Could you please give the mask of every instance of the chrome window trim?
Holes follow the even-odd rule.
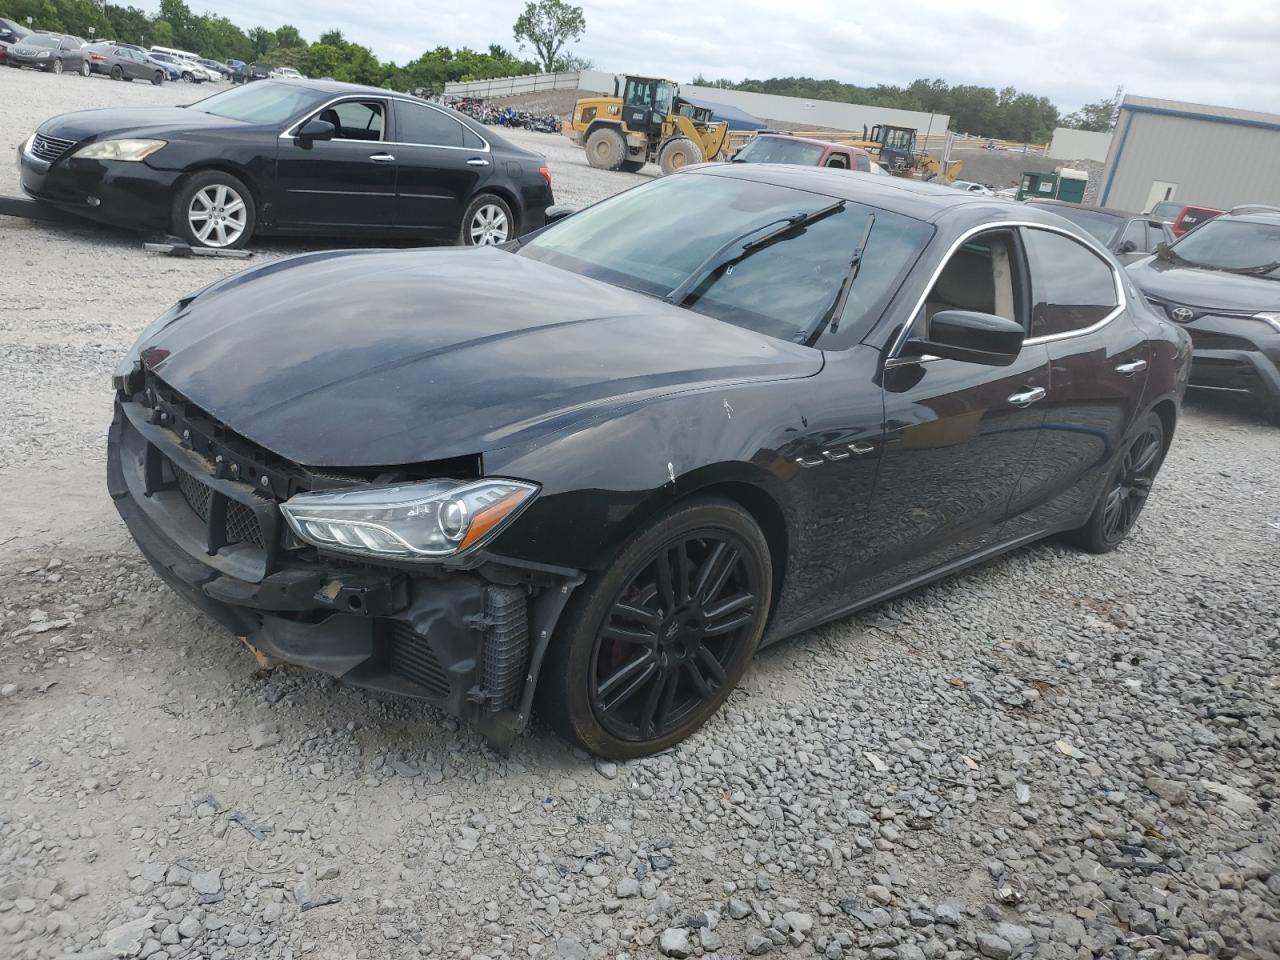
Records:
[[[1059,234],[1083,246],[1096,256],[1111,272],[1118,305],[1110,313],[1090,326],[1060,333],[1027,338],[1023,342],[1024,346],[1032,346],[1089,334],[1101,329],[1126,310],[1127,302],[1122,279],[1117,270],[1107,259],[1103,248],[1091,238],[1087,241],[1063,228],[1037,222],[1016,220],[989,222],[966,230],[950,245],[941,261],[934,270],[916,304],[908,314],[909,318],[894,340],[887,355],[886,366],[899,359],[899,352],[942,271],[962,245],[974,236],[987,231],[1017,228],[1037,229]],[[921,362],[925,358],[912,358],[909,362]]]
[[[388,102],[394,101],[427,107],[469,130],[482,140],[483,147],[479,148],[380,140],[375,142],[387,145],[423,147],[438,149],[468,151],[474,153],[491,153],[491,146],[486,137],[474,128],[430,104],[420,100],[392,94],[371,94],[362,96],[358,94],[345,94],[336,97],[318,106],[310,108],[299,118],[289,123],[277,139],[294,139],[298,127],[309,117],[338,103],[353,100],[380,100]],[[357,140],[335,137],[332,142],[373,143],[374,141]]]

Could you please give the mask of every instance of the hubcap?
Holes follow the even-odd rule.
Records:
[[[755,566],[747,558],[745,545],[728,533],[708,532],[685,537],[662,548],[618,593],[597,637],[592,661],[590,703],[599,722],[613,735],[628,741],[654,740],[713,709],[717,698],[750,651],[748,642],[759,611],[759,584]]]
[[[1163,441],[1155,430],[1148,430],[1129,445],[1125,452],[1114,484],[1107,494],[1103,512],[1103,532],[1108,542],[1115,542],[1124,537],[1132,527],[1148,496],[1157,470]]]
[[[188,219],[193,233],[203,245],[211,247],[224,247],[236,242],[244,232],[247,222],[247,209],[243,199],[235,189],[223,184],[212,184],[198,191],[193,197],[189,206]]]
[[[477,209],[469,225],[469,236],[473,245],[496,245],[507,241],[510,231],[508,218],[505,212],[495,204],[486,204]]]

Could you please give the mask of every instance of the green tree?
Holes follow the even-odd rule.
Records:
[[[566,3],[562,0],[530,0],[512,28],[515,38],[520,43],[532,46],[539,62],[546,72],[552,72],[562,50],[568,42],[580,39],[586,28],[585,16],[581,7]]]
[[[1080,109],[1064,118],[1063,126],[1095,132],[1107,132],[1114,128],[1117,121],[1124,90],[1123,86],[1119,86],[1111,98],[1084,105]]]
[[[260,59],[275,45],[275,36],[273,32],[261,27],[256,27],[249,30],[247,36],[251,50],[251,55],[250,59],[255,61]]]
[[[286,24],[278,28],[274,33],[275,46],[287,48],[300,48],[306,46],[306,42],[297,28],[292,25]]]

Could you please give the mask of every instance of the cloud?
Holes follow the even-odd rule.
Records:
[[[655,73],[686,82],[697,74],[734,79],[800,75],[865,84],[905,84],[919,77],[1018,89],[1049,97],[1066,112],[1110,95],[1119,83],[1135,94],[1267,110],[1276,110],[1280,80],[1280,4],[1241,0],[1217,0],[1212,5],[1176,0],[1154,5],[1148,0],[979,0],[967,6],[948,0],[861,0],[797,0],[784,4],[771,0],[654,0],[642,5],[616,0],[583,0],[588,30],[576,49],[606,71]],[[309,40],[334,27],[383,58],[404,62],[437,45],[483,47],[495,42],[513,48],[511,29],[524,0],[471,0],[467,3],[388,0],[358,6],[335,0],[313,0],[304,5],[284,0],[219,0],[216,11],[244,27],[295,24]],[[143,0],[154,11],[157,0]]]

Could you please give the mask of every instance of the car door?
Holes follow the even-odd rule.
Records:
[[[999,542],[1008,502],[1036,444],[1045,415],[1044,401],[1050,386],[1048,351],[1043,344],[1028,343],[1010,366],[992,366],[902,353],[907,336],[925,336],[928,319],[939,311],[959,309],[1001,316],[1029,326],[1029,304],[1025,259],[1016,229],[994,228],[971,233],[953,249],[895,347],[889,350],[882,377],[885,429],[881,465],[866,526],[861,532],[849,574],[849,593],[865,600],[927,575],[956,560]]]
[[[115,52],[124,71],[125,75],[133,79],[150,79],[151,72],[145,63],[141,54],[130,48],[116,48]]]
[[[458,234],[465,209],[479,184],[493,176],[495,159],[485,141],[466,125],[443,111],[423,103],[397,99],[393,106],[397,160],[396,201],[396,226],[452,237]]]
[[[1010,502],[1009,534],[1029,533],[1087,515],[1124,437],[1140,409],[1150,359],[1147,339],[1127,308],[1123,282],[1116,268],[1082,239],[1050,227],[1024,227],[1021,231],[1028,258],[1033,303],[1031,337],[1048,351],[1050,364],[1049,393],[1042,405],[1046,417],[1040,440]]]
[[[64,37],[59,42],[59,54],[65,71],[79,70],[84,59],[84,55],[79,46],[74,40]]]
[[[285,229],[316,227],[350,233],[394,230],[395,214],[396,147],[389,143],[389,106],[386,98],[361,96],[332,102],[290,126],[277,141],[277,154],[274,223]],[[311,141],[296,137],[296,132],[310,119],[321,119],[335,125],[334,139]]]

